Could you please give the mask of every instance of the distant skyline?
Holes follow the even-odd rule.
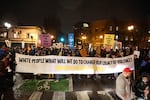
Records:
[[[1,0],[0,5],[1,7],[0,12],[0,16],[1,22],[6,21],[8,21],[15,24],[32,25],[37,25],[41,26],[43,25],[43,21],[47,16],[51,16],[55,15],[59,17],[61,22],[61,31],[65,33],[68,32],[72,32],[72,26],[76,23],[82,21],[92,21],[100,19],[116,18],[123,19],[132,19],[136,18],[139,19],[143,19],[149,16],[150,14],[150,10],[149,3],[150,5],[150,0]]]

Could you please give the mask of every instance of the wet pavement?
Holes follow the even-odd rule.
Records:
[[[88,79],[84,77],[80,79],[77,79],[73,78],[73,87],[74,91],[80,91],[87,90],[96,91],[108,89],[113,89],[111,90],[115,89],[115,79],[107,78],[109,77],[104,77],[96,79],[94,79],[90,78]]]

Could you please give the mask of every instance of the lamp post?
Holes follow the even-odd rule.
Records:
[[[128,35],[128,37],[126,37],[126,40],[133,41],[134,39],[132,31],[134,30],[134,25],[131,25],[127,27],[128,30],[129,31],[130,35]],[[130,37],[130,38],[129,38]],[[128,38],[129,38],[129,39]]]
[[[4,25],[7,29],[6,35],[5,35],[7,39],[8,37],[8,31],[10,27],[11,29],[12,25],[10,23],[6,22],[5,21]]]
[[[102,44],[103,35],[101,35],[99,36],[100,40],[100,46],[101,48]]]
[[[54,36],[55,35],[52,35],[50,36],[51,40],[51,45],[53,45],[54,41],[55,43]]]
[[[8,38],[4,40],[6,41],[5,42],[8,47],[11,47],[11,41],[9,41],[8,36],[9,28],[13,27],[12,26],[10,23],[6,22],[5,21],[4,26],[7,28],[5,33],[4,34],[4,38]]]

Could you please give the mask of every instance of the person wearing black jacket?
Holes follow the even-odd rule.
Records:
[[[145,72],[143,75],[142,73],[142,78],[136,82],[135,87],[135,95],[137,96],[137,100],[150,100],[150,92],[149,94],[150,88],[150,84],[148,76]]]
[[[9,65],[10,60],[9,62],[10,56],[7,52],[6,54],[1,55],[0,60],[0,100],[15,100],[13,90],[12,91],[13,83],[13,75],[12,70]]]
[[[0,100],[1,100],[2,97],[2,95],[6,96],[4,94],[7,88],[7,85],[6,85],[6,73],[7,73],[7,70],[5,69],[4,64],[0,59]],[[0,58],[1,59],[1,58]]]

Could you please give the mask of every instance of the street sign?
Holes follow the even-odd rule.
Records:
[[[68,33],[68,39],[69,47],[72,49],[74,49],[74,33]]]

